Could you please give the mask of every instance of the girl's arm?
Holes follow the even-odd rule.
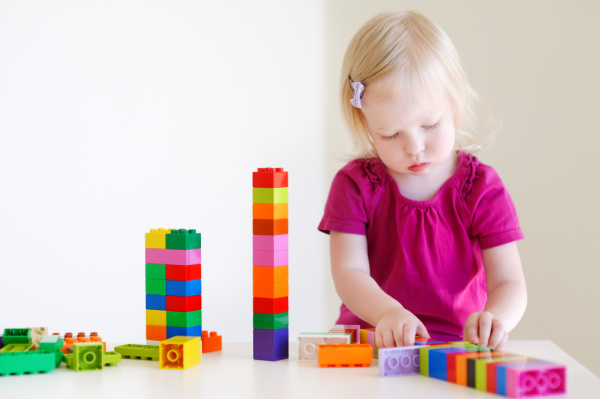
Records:
[[[396,300],[384,292],[370,275],[366,236],[330,231],[330,246],[332,275],[338,295],[346,306],[358,317],[376,327],[376,340],[378,347],[390,347],[414,344],[415,334],[429,338],[426,328],[412,313],[407,310]]]
[[[470,315],[465,322],[463,338],[480,345],[495,348],[502,346],[507,340],[508,334],[519,322],[525,311],[527,300],[526,286],[516,241],[503,245],[483,250],[482,256],[486,274],[486,282],[488,298],[483,312],[475,312]]]

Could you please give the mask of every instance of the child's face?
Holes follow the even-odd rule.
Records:
[[[442,168],[448,168],[452,163],[450,155],[453,153],[455,138],[454,111],[446,96],[434,97],[425,93],[420,96],[404,96],[389,89],[389,83],[385,79],[368,86],[363,95],[363,106],[362,110],[365,124],[372,138],[377,153],[392,175],[398,176],[404,174],[421,176],[441,171]]]

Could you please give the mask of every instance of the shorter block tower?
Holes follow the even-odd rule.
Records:
[[[289,358],[288,285],[288,173],[281,168],[259,168],[253,175],[253,317],[253,359],[275,361]]]
[[[175,336],[202,336],[202,305],[201,272],[201,234],[195,230],[175,229],[152,229],[145,235],[146,289],[146,340],[151,341],[162,341]]]

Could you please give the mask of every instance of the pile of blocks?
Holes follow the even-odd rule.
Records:
[[[288,173],[281,168],[259,168],[253,175],[253,329],[253,359],[275,361],[289,358],[288,280]]]
[[[201,234],[195,230],[175,229],[152,229],[145,235],[146,289],[146,338],[149,344],[155,344],[175,336],[194,336],[201,337],[202,333],[201,247]]]

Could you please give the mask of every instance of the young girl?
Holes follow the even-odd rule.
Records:
[[[527,300],[526,288],[516,241],[523,238],[513,203],[496,172],[469,153],[480,148],[475,141],[476,133],[485,130],[485,113],[476,114],[477,96],[470,87],[451,41],[439,27],[417,12],[381,14],[365,24],[349,44],[342,69],[341,98],[343,113],[362,156],[348,163],[334,178],[319,230],[330,234],[331,266],[336,289],[343,302],[337,324],[360,324],[362,328],[375,327],[378,347],[412,345],[416,335],[443,340],[464,340],[494,348],[501,346],[524,313]]]

